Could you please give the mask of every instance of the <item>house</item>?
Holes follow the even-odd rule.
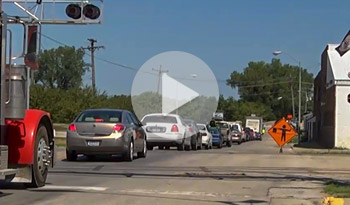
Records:
[[[338,45],[329,44],[326,47],[321,56],[321,70],[316,77],[314,81],[314,111],[315,121],[313,133],[313,139],[321,145],[328,148],[338,147],[341,148],[350,148],[350,104],[348,101],[348,97],[350,93],[350,50],[341,57],[336,48]]]

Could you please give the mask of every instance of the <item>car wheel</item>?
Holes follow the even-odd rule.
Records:
[[[143,147],[142,151],[137,153],[138,158],[145,158],[147,154],[147,144],[145,139],[143,143]]]
[[[69,161],[76,161],[77,159],[77,155],[75,151],[70,151],[66,149],[66,159]]]
[[[30,184],[27,185],[30,187],[34,187],[32,188],[40,187],[44,186],[47,178],[49,164],[51,159],[50,154],[48,151],[50,151],[49,143],[48,138],[48,132],[45,126],[44,125],[40,125],[35,138],[34,147],[34,162],[32,166],[32,180]]]
[[[197,143],[193,144],[192,143],[191,147],[193,151],[196,151],[198,147],[197,148]]]
[[[217,147],[217,148],[221,149],[223,145],[223,142],[220,142]]]
[[[164,146],[158,146],[159,151],[160,150],[163,150],[164,148]]]
[[[184,147],[186,151],[191,151],[191,147],[193,146],[189,145],[185,145],[185,147]]]
[[[208,143],[206,146],[205,144],[205,149],[208,150],[209,150],[210,147]]]
[[[124,154],[124,159],[125,161],[129,161],[129,162],[133,161],[134,149],[134,142],[131,140],[130,140],[127,152]]]
[[[239,145],[243,142],[240,141],[239,140],[237,144]]]
[[[227,143],[226,141],[226,146],[229,147],[233,146],[232,145],[232,140],[230,139],[228,139]]]
[[[185,148],[184,140],[182,143],[177,145],[177,150],[179,151],[183,151]]]
[[[153,146],[149,145],[147,145],[147,150],[153,150]]]
[[[165,149],[168,150],[170,149],[170,146],[165,146]]]

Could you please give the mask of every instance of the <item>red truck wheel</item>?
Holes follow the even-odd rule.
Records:
[[[30,185],[32,187],[40,187],[45,185],[46,180],[48,172],[48,165],[50,158],[48,152],[48,147],[49,143],[48,136],[47,128],[43,125],[40,125],[36,135],[34,147],[34,162],[32,166],[32,181]]]

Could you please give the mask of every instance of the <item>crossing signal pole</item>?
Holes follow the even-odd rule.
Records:
[[[94,39],[89,38],[88,41],[90,41],[90,46],[84,48],[83,46],[84,51],[85,50],[89,50],[91,53],[91,61],[92,77],[92,87],[94,94],[96,90],[95,77],[95,64],[94,57],[95,59],[94,55],[95,51],[102,48],[103,49],[106,47],[102,46],[95,46],[95,43],[97,43],[97,41],[98,40]]]

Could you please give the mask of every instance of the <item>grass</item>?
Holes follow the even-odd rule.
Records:
[[[65,132],[67,130],[68,124],[56,123],[54,123],[53,126],[56,131],[61,131]]]
[[[66,147],[66,139],[64,138],[55,138],[55,142],[58,147]]]
[[[288,144],[294,144],[298,142],[298,137],[296,136],[294,137],[293,137],[291,141],[288,142]]]
[[[325,187],[324,190],[326,193],[331,195],[331,196],[343,198],[350,198],[350,183],[344,183],[336,182],[332,181],[334,182],[328,182]]]

